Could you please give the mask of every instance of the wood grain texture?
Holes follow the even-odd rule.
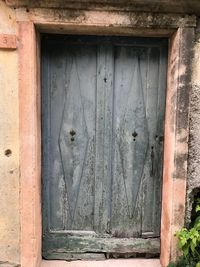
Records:
[[[165,40],[160,39],[156,41],[149,39],[102,37],[80,37],[73,36],[60,38],[54,40],[46,36],[43,43],[42,75],[43,123],[43,206],[44,252],[47,257],[59,258],[59,253],[65,253],[137,252],[159,253],[159,238],[154,243],[152,237],[159,237],[160,230],[161,180],[162,174],[163,132],[164,122],[167,48]],[[142,245],[137,246],[137,242]],[[51,254],[53,249],[55,253]]]
[[[111,183],[111,170],[112,136],[112,112],[113,90],[113,53],[111,45],[99,45],[97,52],[97,91],[96,124],[96,157],[95,180],[95,195],[94,218],[95,230],[98,232],[108,233],[110,230],[110,205]]]
[[[160,250],[160,242],[159,238],[142,239],[140,238],[110,238],[86,237],[88,236],[78,237],[67,236],[63,235],[58,235],[51,237],[46,236],[46,240],[45,241],[48,245],[48,250],[45,250],[43,254],[45,258],[53,259],[57,259],[59,257],[59,253],[62,254],[69,253],[73,254],[80,253],[117,253],[121,254],[130,253],[145,253],[147,252],[153,254],[158,254]],[[73,245],[76,244],[76,246]]]
[[[115,236],[139,236],[141,231],[140,229],[141,213],[139,206],[140,206],[141,188],[143,177],[143,169],[145,164],[148,142],[148,134],[144,100],[139,59],[140,55],[142,52],[142,48],[133,48],[124,46],[126,47],[117,47],[115,54],[115,96],[114,119],[113,170],[112,206],[112,234]]]
[[[49,101],[46,105],[46,111],[50,119],[44,122],[44,126],[48,122],[46,136],[47,145],[51,153],[47,155],[48,158],[45,164],[50,165],[44,168],[51,178],[47,183],[49,189],[48,198],[55,196],[53,201],[49,201],[50,223],[50,228],[55,230],[64,229],[78,229],[91,230],[92,224],[93,202],[94,162],[94,140],[95,118],[95,86],[96,63],[95,60],[91,61],[89,59],[94,58],[95,51],[92,47],[90,51],[87,47],[79,47],[75,49],[70,45],[67,49],[60,49],[56,51],[48,58],[49,62],[47,63],[48,68],[43,71],[48,71],[47,78],[50,82],[48,89]],[[50,144],[47,140],[51,140]],[[53,49],[53,46],[48,49]]]

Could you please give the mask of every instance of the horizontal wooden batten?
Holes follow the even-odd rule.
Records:
[[[63,258],[70,257],[65,255],[68,253],[72,254],[87,253],[117,253],[121,254],[134,253],[143,253],[156,254],[156,255],[160,253],[160,238],[149,238],[145,239],[139,238],[118,238],[106,237],[100,238],[102,237],[86,236],[72,236],[56,233],[58,234],[51,234],[45,237],[44,243],[45,241],[48,245],[48,248],[43,255],[46,258],[50,259],[54,259],[60,258],[61,254],[63,254]]]
[[[0,34],[0,49],[16,49],[17,47],[16,37],[15,35],[5,34]]]

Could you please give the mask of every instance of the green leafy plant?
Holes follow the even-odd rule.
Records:
[[[195,206],[193,214],[192,222],[189,228],[183,228],[179,231],[176,234],[176,235],[178,239],[178,245],[183,254],[180,258],[177,263],[171,263],[167,266],[170,267],[200,267],[200,198],[197,198],[195,202]]]

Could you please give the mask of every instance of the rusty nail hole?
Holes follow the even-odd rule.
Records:
[[[13,152],[9,149],[5,150],[5,154],[4,152],[5,156],[10,157],[12,153]]]

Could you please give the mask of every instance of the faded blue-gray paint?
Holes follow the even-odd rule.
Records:
[[[51,37],[45,35],[42,45],[42,121],[43,167],[42,175],[43,183],[43,245],[44,257],[53,258],[72,258],[70,252],[74,254],[88,252],[120,253],[131,252],[159,252],[159,246],[163,145],[167,52],[167,40],[160,39],[78,36]],[[78,243],[80,235],[82,241]]]

